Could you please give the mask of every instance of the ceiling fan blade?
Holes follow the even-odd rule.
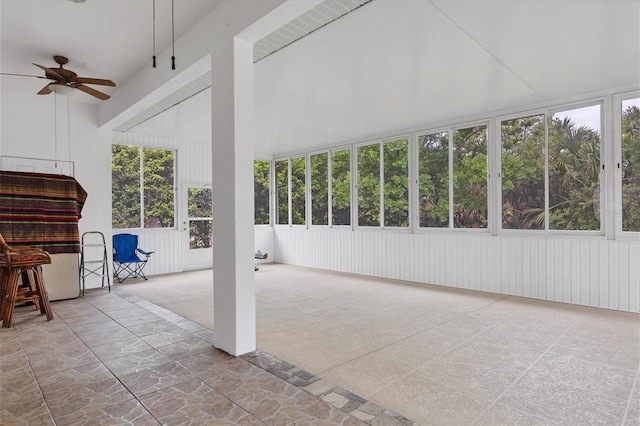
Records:
[[[76,80],[79,83],[98,85],[109,86],[114,87],[117,85],[112,81],[107,79],[91,78],[81,77],[77,77]]]
[[[36,93],[39,95],[46,95],[51,93],[52,91],[49,84],[46,85],[46,86],[42,88],[39,92]]]
[[[76,86],[74,86],[74,87],[101,100],[106,100],[110,98],[110,96],[104,93],[94,89],[90,87],[80,84]]]
[[[40,68],[45,71],[45,74],[48,78],[56,80],[60,79],[64,79],[63,76],[49,68],[43,66],[38,64],[33,63],[33,65],[34,65]]]
[[[36,78],[47,79],[47,77],[32,75],[23,74],[9,73],[4,73],[0,72],[0,75],[19,76],[32,77]]]

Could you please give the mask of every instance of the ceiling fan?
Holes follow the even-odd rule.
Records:
[[[25,76],[53,80],[40,90],[37,94],[42,95],[50,94],[55,88],[55,86],[64,86],[80,90],[101,100],[108,100],[110,96],[102,92],[85,85],[86,84],[115,87],[116,85],[113,81],[106,79],[78,77],[76,73],[62,67],[69,61],[65,56],[56,55],[52,57],[59,66],[56,68],[50,68],[37,64],[32,64],[45,71],[45,76],[5,73],[0,73],[6,75]]]

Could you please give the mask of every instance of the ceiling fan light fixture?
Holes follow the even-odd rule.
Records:
[[[65,96],[69,96],[74,90],[74,88],[66,85],[60,84],[51,84],[50,83],[49,88],[58,95]]]
[[[85,0],[67,0],[73,3],[84,3],[87,1]]]

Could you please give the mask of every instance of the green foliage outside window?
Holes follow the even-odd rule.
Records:
[[[255,224],[269,224],[269,189],[270,161],[254,161],[254,210],[255,208],[254,220]]]
[[[332,206],[332,225],[351,225],[351,175],[350,148],[331,152],[331,172],[332,186],[331,190]]]
[[[358,169],[357,183],[358,187],[358,226],[380,226],[380,151],[379,144],[372,144],[374,145],[361,146],[357,148],[358,161],[357,165]]]
[[[502,229],[545,229],[545,160],[544,156],[545,142],[545,125],[544,114],[530,117],[519,118],[502,122],[501,128],[502,138]]]
[[[409,227],[409,190],[408,167],[408,139],[396,140],[398,141],[387,142],[383,144],[384,180],[384,226],[391,227]]]
[[[144,228],[161,228],[174,226],[174,151],[168,150],[148,148],[143,148],[143,165],[144,211]]]
[[[291,210],[292,224],[300,224],[304,225],[306,222],[305,218],[306,208],[306,162],[305,157],[291,158]]]
[[[288,180],[288,160],[275,161],[276,189],[277,204],[276,209],[277,214],[276,223],[279,224],[289,224]]]
[[[311,219],[313,225],[328,225],[328,153],[315,154],[310,156],[311,178]]]
[[[454,228],[486,228],[488,220],[487,179],[487,127],[485,125],[455,130],[453,134],[453,194],[454,198],[453,209]]]
[[[623,102],[622,127],[622,199],[622,231],[640,232],[640,98],[635,99]]]
[[[189,227],[190,249],[207,248],[212,247],[213,243],[212,238],[212,190],[207,188],[193,188],[188,188],[188,203],[187,203],[189,222]]]
[[[432,134],[419,136],[418,141],[418,154],[419,214],[420,227],[429,227],[444,228],[448,227],[449,219],[449,132],[441,132]]]
[[[140,148],[132,146],[122,145],[112,145],[112,224],[113,228],[139,228],[141,224],[140,183]]]
[[[169,150],[146,148],[142,149],[134,146],[118,145],[112,145],[112,224],[114,228],[141,228],[141,217],[144,217],[144,228],[174,227],[174,151]],[[140,204],[141,190],[144,196],[144,206]],[[140,165],[141,159],[142,152],[142,190]]]

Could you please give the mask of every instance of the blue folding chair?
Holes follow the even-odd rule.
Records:
[[[153,252],[146,252],[138,247],[138,236],[131,234],[117,234],[112,236],[113,248],[114,280],[117,278],[119,283],[123,282],[128,278],[136,278],[141,277],[147,280],[143,270],[148,260]],[[138,256],[138,252],[145,257],[142,259]]]

